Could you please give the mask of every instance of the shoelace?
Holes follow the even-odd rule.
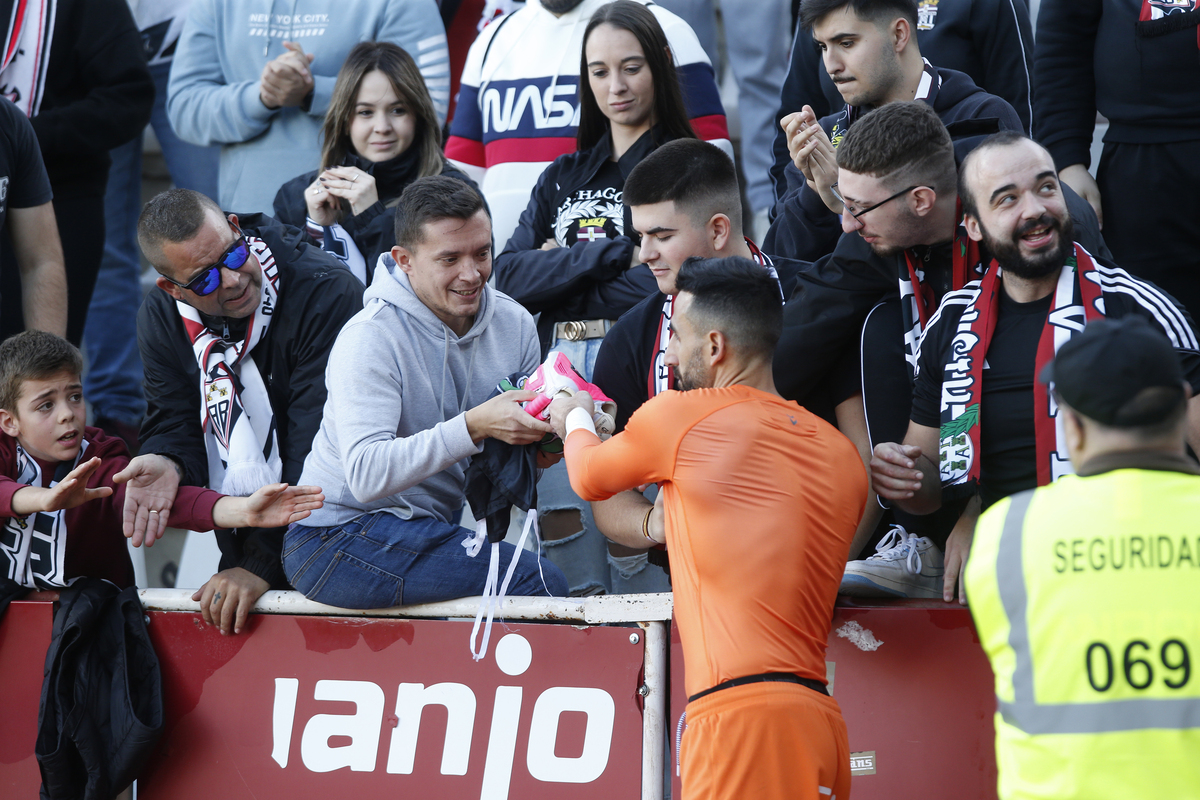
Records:
[[[868,560],[876,560],[893,561],[905,559],[906,568],[913,574],[920,574],[923,564],[917,545],[920,537],[907,531],[903,526],[896,525],[892,527],[876,546],[876,554],[870,556]]]
[[[479,661],[486,655],[495,611],[499,608],[505,597],[519,559],[532,529],[536,545],[535,556],[541,552],[541,543],[536,509],[529,509],[524,526],[502,583],[497,587],[499,572],[499,547],[497,542],[491,543],[489,569],[484,591],[471,633],[470,646],[474,661]],[[477,522],[476,533],[460,542],[469,557],[476,557],[487,540],[487,527],[485,519]],[[541,559],[538,560],[539,574],[547,596],[553,596],[545,582]],[[483,631],[482,643],[478,643],[481,626]]]

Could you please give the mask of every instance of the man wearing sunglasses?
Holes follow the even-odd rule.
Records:
[[[138,223],[139,245],[160,275],[138,314],[138,341],[145,372],[146,415],[141,432],[141,455],[130,463],[124,529],[134,545],[151,545],[165,530],[166,513],[180,484],[209,486],[233,495],[246,495],[263,484],[281,481],[296,485],[320,423],[326,396],[324,372],[329,353],[343,323],[362,308],[363,284],[328,254],[305,243],[302,233],[261,214],[225,215],[212,199],[191,190],[174,189],[156,196],[145,206]],[[282,528],[216,531],[222,554],[220,571],[195,594],[205,618],[226,634],[240,631],[257,598],[269,588],[287,588],[281,564]]]

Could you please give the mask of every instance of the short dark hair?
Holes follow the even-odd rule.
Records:
[[[945,126],[932,107],[922,101],[903,101],[889,103],[867,114],[848,130],[837,150],[837,165],[850,172],[881,178],[892,189],[908,185],[929,185],[940,195],[948,194],[954,189],[957,179],[953,143]]]
[[[397,245],[411,250],[424,241],[424,225],[429,221],[448,218],[468,220],[481,210],[487,211],[483,198],[473,186],[459,179],[446,176],[428,176],[412,182],[403,192],[395,212],[395,238]]]
[[[208,211],[214,211],[224,219],[224,213],[216,202],[202,193],[188,189],[174,188],[160,193],[147,202],[138,218],[137,231],[139,244],[148,261],[160,271],[162,267],[160,250],[163,242],[177,243],[187,241],[194,237],[203,225]]]
[[[826,16],[831,13],[849,7],[857,17],[877,24],[900,16],[908,20],[915,33],[918,22],[918,6],[916,0],[802,0],[799,12],[799,20],[802,28],[809,31]]]
[[[717,213],[725,214],[734,225],[736,234],[742,231],[741,203],[737,175],[732,160],[719,147],[697,139],[677,139],[661,146],[637,164],[625,181],[623,199],[626,206],[648,205],[672,200],[678,210],[689,215],[699,224],[704,224]]]
[[[601,111],[590,85],[587,57],[587,42],[593,31],[602,23],[626,31],[633,35],[642,49],[651,75],[654,94],[654,118],[667,139],[696,138],[683,99],[677,71],[674,65],[665,33],[653,12],[644,4],[630,0],[616,0],[598,8],[589,21],[584,33],[580,57],[580,118],[577,130],[577,150],[585,150],[594,146],[610,128],[610,122]]]
[[[688,314],[721,331],[741,351],[771,357],[782,334],[782,301],[778,283],[764,267],[745,257],[731,256],[720,258],[687,258],[676,276],[676,288],[681,293],[689,293],[694,299]]]
[[[18,402],[24,382],[31,380],[43,380],[65,370],[77,375],[82,373],[83,361],[79,350],[63,338],[48,332],[37,330],[29,330],[12,336],[0,343],[0,407],[16,415]]]
[[[964,214],[972,216],[978,220],[978,204],[970,189],[969,183],[966,178],[968,167],[979,152],[992,148],[1009,146],[1022,141],[1033,141],[1030,137],[1017,130],[1004,130],[989,136],[984,139],[965,156],[958,172],[958,195],[961,201]]]

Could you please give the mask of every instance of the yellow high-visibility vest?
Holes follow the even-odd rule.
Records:
[[[1015,495],[994,505],[979,519],[965,576],[968,599],[981,642],[993,667],[998,707],[995,722],[1001,800],[1137,798],[1200,798],[1200,476],[1168,471],[1121,469],[1089,477],[1066,476],[1052,485]]]

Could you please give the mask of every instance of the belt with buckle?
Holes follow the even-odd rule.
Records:
[[[614,320],[598,319],[591,320],[579,320],[555,323],[555,338],[576,342],[586,340],[603,338],[614,323]]]
[[[799,684],[819,693],[829,695],[825,684],[815,680],[803,678],[792,673],[765,673],[736,678],[725,681],[689,697],[688,701],[693,702],[705,696],[721,690],[747,684],[762,682],[785,682]]]

